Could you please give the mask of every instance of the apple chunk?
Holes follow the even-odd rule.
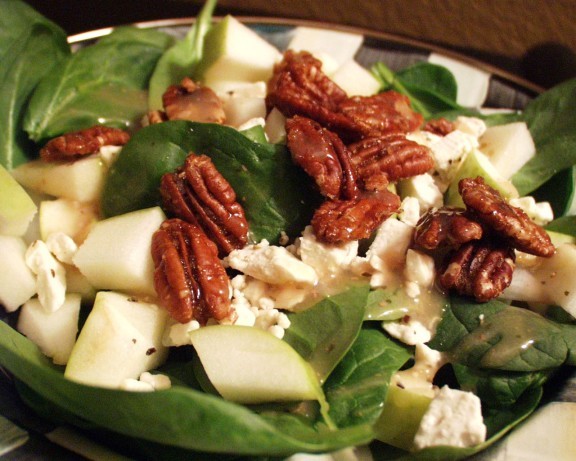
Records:
[[[152,236],[166,218],[160,207],[147,208],[99,221],[93,227],[73,258],[74,263],[82,273],[95,288],[125,291],[156,296],[153,280],[153,273],[154,269],[151,254],[151,244]]]
[[[14,311],[36,293],[36,279],[34,275],[27,265],[25,259],[25,255],[27,247],[22,238],[13,236],[8,236],[0,235],[0,255],[2,255],[2,260],[3,270],[0,270],[0,304],[4,306],[8,312]]]
[[[235,402],[248,404],[278,401],[323,400],[323,395],[318,378],[312,368],[290,345],[267,332],[253,327],[222,325],[215,325],[201,328],[190,332],[190,338],[210,381],[223,398]]]
[[[162,338],[168,316],[167,311],[154,304],[141,301],[127,295],[115,292],[98,292],[93,307],[72,350],[65,372],[67,378],[90,385],[105,387],[120,387],[124,380],[131,378],[136,379],[145,371],[155,368],[165,361],[168,349],[162,345]]]
[[[21,236],[25,234],[29,226],[37,211],[37,207],[29,195],[4,167],[0,164],[0,234],[7,235]]]
[[[67,294],[63,304],[57,311],[47,312],[36,297],[30,300],[22,306],[18,320],[17,329],[40,348],[45,355],[53,359],[53,363],[64,366],[67,362],[75,342],[78,329],[78,322],[81,303],[81,295],[73,293]]]

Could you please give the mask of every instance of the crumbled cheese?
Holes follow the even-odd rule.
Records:
[[[410,389],[433,397],[436,393],[437,387],[433,385],[433,380],[437,372],[444,364],[445,360],[441,353],[433,349],[422,343],[417,343],[415,347],[414,363],[412,367],[395,373],[393,377],[393,382],[397,385],[405,389]]]
[[[414,345],[428,342],[432,337],[432,332],[417,319],[409,318],[407,320],[391,321],[386,321],[382,323],[382,326],[385,331],[393,337],[408,345]]]
[[[458,116],[454,123],[455,129],[470,135],[477,139],[481,137],[487,129],[486,124],[483,120],[476,117]]]
[[[420,217],[420,204],[417,198],[408,196],[410,197],[403,198],[398,216],[399,220],[407,224],[412,226],[416,226]]]
[[[426,173],[420,175],[414,176],[401,182],[401,190],[403,195],[417,199],[420,207],[420,212],[423,213],[432,208],[440,208],[443,204],[443,195],[431,174]]]
[[[274,284],[297,283],[311,285],[316,284],[318,279],[316,273],[313,268],[304,263],[297,258],[284,247],[272,246],[265,240],[258,244],[249,245],[241,249],[233,250],[226,259],[227,262],[230,267],[267,283]]]
[[[430,287],[434,282],[436,273],[434,259],[429,255],[409,248],[406,255],[406,264],[404,270],[405,279],[410,282],[414,282],[423,287]]]
[[[171,381],[169,377],[165,375],[161,374],[153,374],[149,372],[144,372],[139,376],[139,381],[150,384],[154,390],[163,390],[171,388]]]
[[[265,125],[265,119],[262,117],[254,117],[239,125],[237,128],[238,131],[243,131],[248,130],[254,127],[259,126],[264,127]]]
[[[150,392],[154,391],[154,387],[149,383],[141,381],[137,379],[131,378],[126,378],[120,385],[120,389],[127,391],[134,392]]]
[[[110,167],[116,160],[121,151],[123,146],[107,145],[101,147],[99,151],[99,155],[103,162],[105,166]]]
[[[48,312],[54,312],[62,306],[65,300],[66,290],[66,273],[63,265],[56,260],[49,250],[45,242],[36,239],[27,249],[25,255],[26,264],[36,276],[36,286],[39,300],[44,309]]]
[[[189,333],[200,328],[200,324],[195,320],[185,323],[181,323],[171,319],[166,326],[162,340],[162,344],[167,347],[174,347],[187,345],[191,344]]]
[[[76,253],[78,249],[78,246],[72,238],[63,232],[56,232],[51,234],[47,237],[45,242],[50,252],[55,256],[57,260],[63,263],[73,265],[73,257]]]
[[[524,196],[526,197],[512,198],[508,201],[510,205],[520,208],[537,224],[543,227],[554,219],[554,214],[551,206],[549,202],[538,202],[531,196]]]
[[[453,389],[443,386],[433,400],[423,417],[414,439],[414,448],[418,451],[427,447],[445,445],[459,447],[471,447],[485,441],[487,430],[482,418],[480,399],[472,393]]]
[[[435,169],[439,176],[441,189],[446,190],[467,154],[480,145],[476,137],[457,130],[451,132],[430,145],[431,152],[435,162]]]

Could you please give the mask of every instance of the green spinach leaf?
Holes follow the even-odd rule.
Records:
[[[554,231],[565,234],[569,235],[576,236],[576,216],[572,215],[573,216],[564,216],[554,220],[546,226],[546,230]]]
[[[194,70],[198,62],[202,59],[204,39],[211,26],[212,15],[217,2],[216,0],[207,0],[187,34],[185,38],[174,45],[164,53],[158,62],[150,80],[148,102],[149,109],[152,110],[162,109],[162,96],[168,86],[179,83],[186,76],[197,79]]]
[[[286,331],[284,338],[300,355],[310,363],[317,373],[321,380],[325,380],[355,341],[362,325],[369,288],[366,284],[351,288],[336,295],[325,298],[314,306],[300,313],[289,314],[291,325]]]
[[[101,203],[104,216],[112,216],[155,205],[160,203],[159,187],[161,178],[164,173],[173,171],[182,165],[189,152],[208,155],[213,161],[220,173],[229,181],[245,211],[252,239],[256,242],[265,239],[275,243],[283,231],[294,237],[309,223],[319,197],[311,189],[310,181],[302,171],[294,165],[286,148],[282,146],[255,143],[234,129],[218,125],[184,121],[170,121],[140,129],[125,146],[111,169],[104,188]]]
[[[382,410],[392,375],[402,367],[412,356],[409,350],[388,338],[383,332],[375,329],[362,329],[356,341],[328,379],[324,387],[327,400],[330,406],[329,414],[338,427],[346,427],[364,423],[373,424],[378,418]]]
[[[0,5],[0,67],[0,123],[3,128],[0,132],[0,164],[9,170],[31,159],[35,149],[22,128],[25,109],[31,94],[41,79],[57,68],[70,52],[65,32],[56,25],[39,14],[25,3],[17,0],[1,0]]]
[[[159,58],[172,40],[168,35],[154,30],[128,27],[118,29],[91,46],[81,49],[70,57],[42,80],[35,90],[25,115],[24,126],[32,140],[39,141],[68,132],[99,124],[129,128],[147,112],[146,90],[150,76]]]

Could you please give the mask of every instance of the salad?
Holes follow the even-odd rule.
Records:
[[[374,459],[463,459],[487,448],[532,414],[541,402],[546,383],[575,362],[576,340],[574,178],[576,155],[574,124],[575,81],[568,81],[535,98],[521,111],[491,111],[461,106],[455,78],[446,67],[424,62],[394,73],[381,61],[368,70],[358,65],[345,45],[332,55],[318,50],[326,35],[299,28],[283,53],[231,16],[213,24],[215,1],[209,0],[183,40],[158,30],[122,27],[73,53],[62,30],[20,1],[1,0],[0,75],[0,114],[7,128],[0,136],[0,249],[8,270],[1,277],[0,365],[11,374],[21,399],[43,417],[73,425],[130,456],[145,459],[276,457],[367,447]],[[372,138],[385,138],[400,167],[376,171],[358,159],[372,150]],[[474,243],[473,262],[488,251],[487,269],[454,278],[454,270],[467,267],[461,251]],[[180,216],[199,200],[204,215],[191,225]],[[327,150],[330,164],[315,161],[317,150]],[[214,224],[210,231],[197,231],[206,221]]]

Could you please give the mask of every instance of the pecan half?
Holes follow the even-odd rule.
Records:
[[[423,122],[423,116],[412,110],[408,97],[397,92],[391,90],[371,96],[355,96],[342,101],[338,106],[338,111],[346,117],[352,123],[354,130],[361,138],[379,136],[394,132],[412,132],[421,126]]]
[[[380,224],[399,209],[401,202],[399,197],[390,191],[384,190],[360,196],[352,200],[326,200],[315,212],[311,223],[316,237],[323,242],[336,244],[369,237]]]
[[[148,124],[151,125],[160,123],[164,122],[168,120],[167,116],[165,112],[160,110],[156,110],[148,112],[147,117]]]
[[[426,173],[434,167],[434,161],[429,148],[407,139],[403,133],[390,133],[377,137],[366,138],[348,146],[351,153],[351,160],[356,169],[357,175],[365,190],[381,190],[387,187],[388,183]]]
[[[322,195],[331,199],[353,199],[359,194],[349,152],[338,136],[311,119],[300,116],[294,116],[286,121],[287,144],[294,162],[305,170],[315,181]]]
[[[129,141],[130,135],[125,131],[120,129],[99,125],[97,125],[86,129],[73,132],[62,135],[51,140],[40,150],[40,155],[41,159],[48,162],[63,161],[74,161],[82,157],[96,153],[103,145],[124,145]]]
[[[416,226],[414,236],[414,241],[415,245],[428,250],[433,250],[437,248],[451,247],[455,247],[473,240],[479,240],[483,235],[483,231],[482,226],[471,218],[466,210],[458,208],[445,207],[438,209],[430,209],[420,218]]]
[[[424,130],[440,136],[445,136],[451,132],[455,129],[454,123],[442,117],[438,119],[430,120],[425,123],[422,129]]]
[[[236,200],[236,194],[232,187],[216,168],[210,158],[204,155],[196,155],[192,153],[187,157],[183,166],[175,172],[164,174],[161,180],[160,192],[162,197],[164,207],[168,213],[185,221],[200,226],[209,237],[217,244],[221,256],[226,255],[234,249],[242,248],[248,242],[248,224],[242,207]]]
[[[462,295],[474,297],[477,302],[485,302],[500,295],[504,289],[510,285],[515,265],[515,255],[512,247],[499,245],[482,240],[478,240],[464,244],[448,256],[444,267],[439,275],[439,283],[444,289],[454,291]]]
[[[521,251],[543,257],[549,257],[554,254],[555,248],[545,230],[530,219],[524,211],[507,203],[498,192],[487,184],[482,177],[466,178],[459,181],[459,191],[468,210],[473,211],[478,220],[496,231],[500,237],[509,241],[512,246]]]
[[[161,303],[175,320],[181,323],[186,323],[192,320],[196,320],[203,325],[211,318],[219,320],[227,317],[231,311],[229,296],[229,280],[224,267],[219,259],[216,246],[199,227],[178,219],[168,219],[152,237],[152,256],[155,268],[154,277],[155,288]]]
[[[224,123],[226,117],[223,108],[223,104],[214,91],[207,87],[203,87],[196,84],[188,77],[184,78],[179,86],[173,85],[168,88],[163,95],[162,99],[165,113],[169,120],[185,120],[209,123]]]

